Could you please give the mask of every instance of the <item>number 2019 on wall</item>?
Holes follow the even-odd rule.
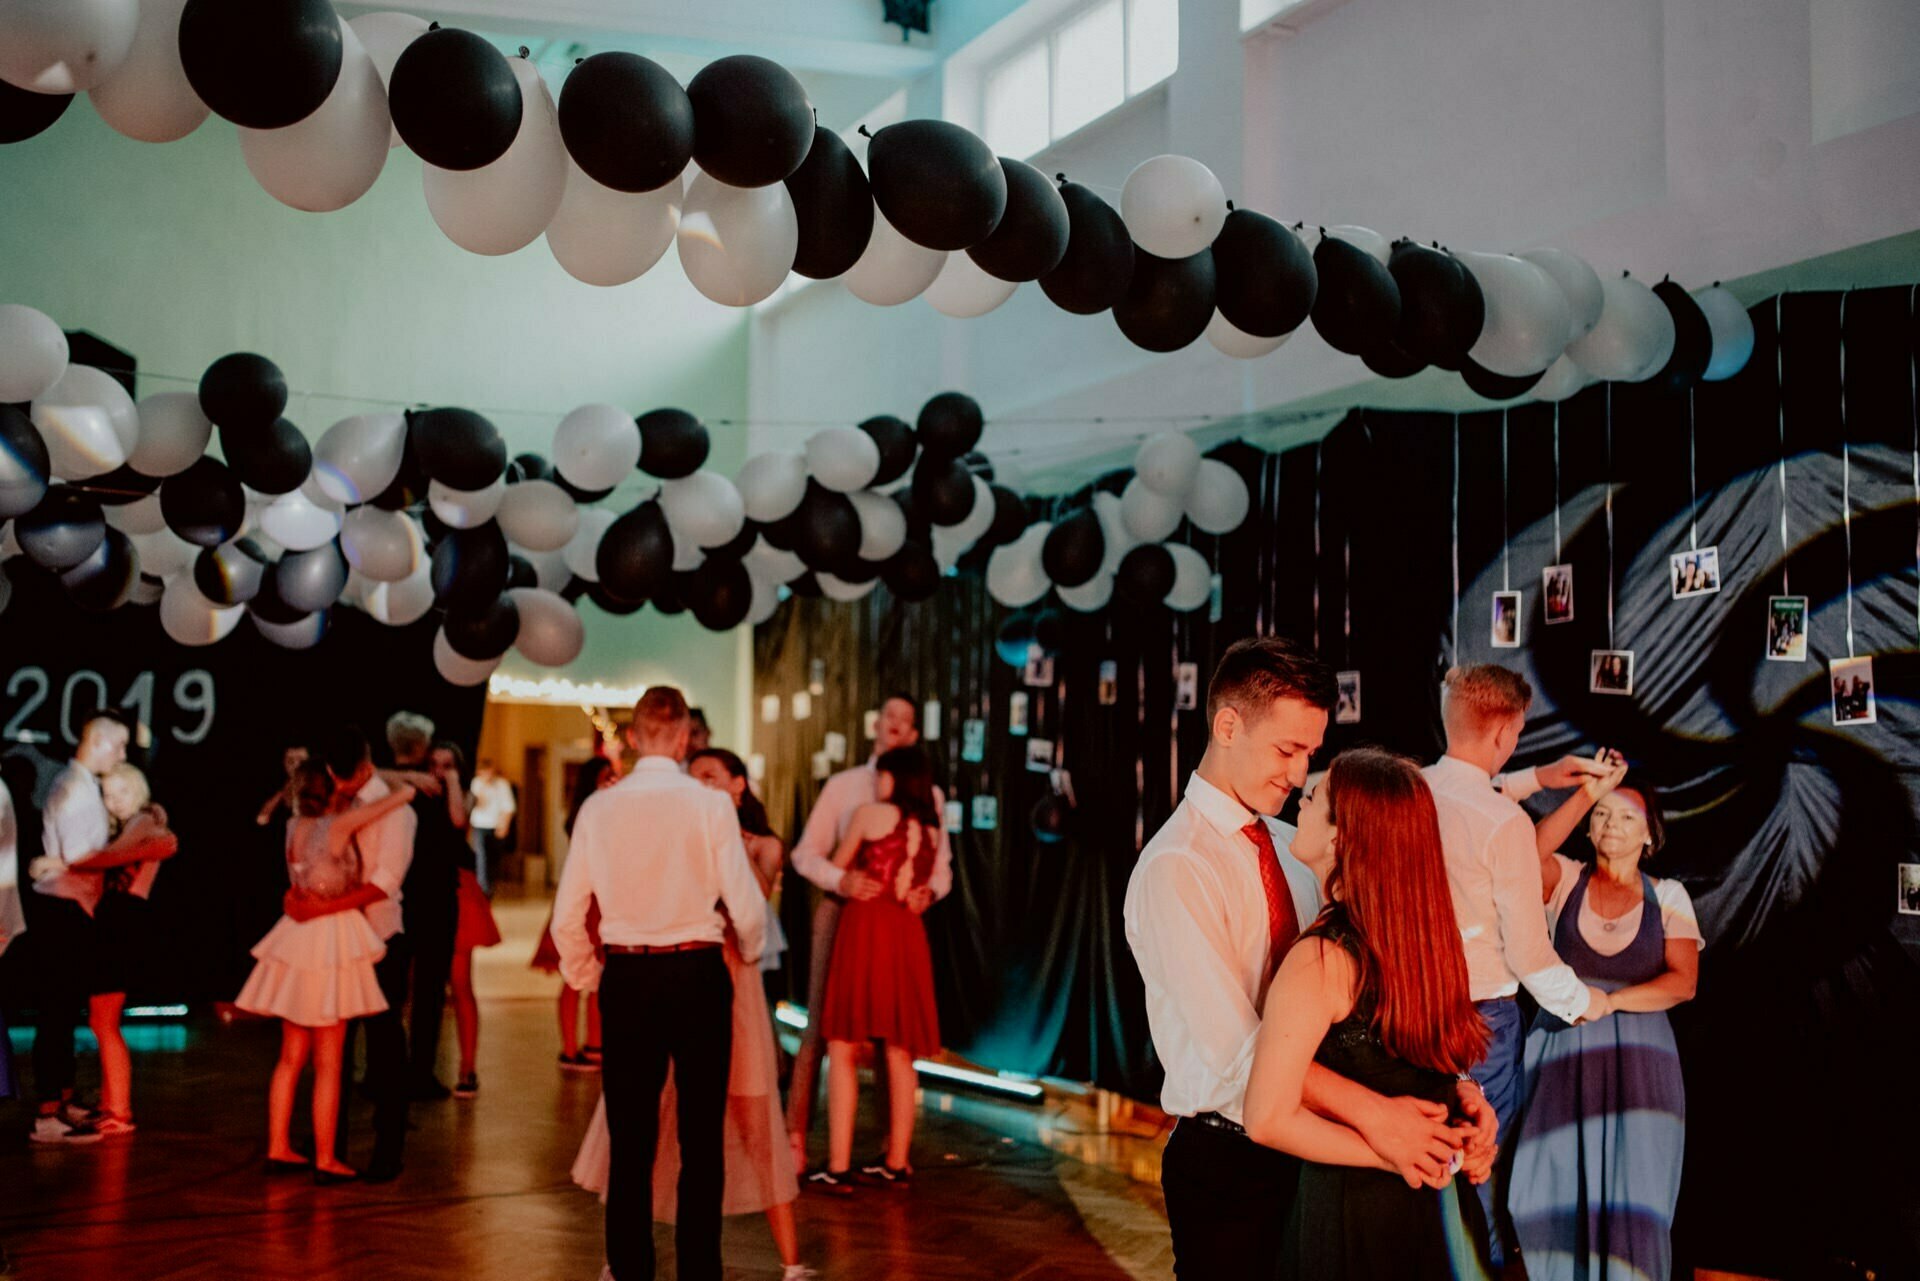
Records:
[[[68,746],[75,745],[87,715],[103,706],[133,710],[136,743],[160,746],[155,727],[156,676],[153,672],[142,672],[129,684],[116,705],[110,702],[107,680],[97,672],[82,669],[67,676],[55,697],[54,679],[43,667],[16,668],[5,685],[6,699],[15,705],[0,734],[6,742],[36,744],[52,742],[56,733]],[[211,674],[202,668],[185,671],[173,680],[166,732],[174,742],[191,745],[204,741],[213,726],[216,709],[215,686]],[[40,728],[47,713],[55,717],[55,730]]]

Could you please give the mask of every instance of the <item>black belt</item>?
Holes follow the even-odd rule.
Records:
[[[1181,1119],[1208,1128],[1246,1138],[1247,1132],[1243,1126],[1215,1112],[1205,1112]]]

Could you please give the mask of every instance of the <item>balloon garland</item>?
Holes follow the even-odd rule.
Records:
[[[712,301],[746,307],[770,297],[791,274],[843,280],[851,293],[878,307],[922,297],[949,317],[986,315],[1031,280],[1064,312],[1111,315],[1124,337],[1146,351],[1175,352],[1201,339],[1239,360],[1267,356],[1309,319],[1326,343],[1391,379],[1438,366],[1483,396],[1566,398],[1593,380],[1648,381],[1676,390],[1737,371],[1744,313],[1730,297],[1602,277],[1573,253],[1553,248],[1518,254],[1452,252],[1354,226],[1307,229],[1233,207],[1214,173],[1189,156],[1156,155],[1127,175],[1117,211],[1089,189],[999,156],[968,130],[941,120],[906,120],[871,135],[865,172],[839,135],[818,125],[799,80],[777,63],[748,54],[719,58],[683,87],[660,66],[634,53],[599,53],[573,66],[556,101],[525,54],[510,59],[479,35],[388,10],[343,21],[326,0],[72,0],[0,5],[0,145],[49,129],[75,93],[86,92],[114,129],[146,142],[181,138],[214,112],[238,125],[246,166],[273,197],[302,210],[342,209],[372,188],[391,146],[403,143],[425,160],[425,202],[447,238],[478,255],[509,254],[544,234],[561,268],[588,284],[612,286],[640,277],[675,243],[687,278]],[[968,487],[949,457],[914,480],[931,517],[964,515]],[[250,487],[284,478],[270,469],[242,477]]]

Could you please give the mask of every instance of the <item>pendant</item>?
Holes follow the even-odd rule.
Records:
[[[1616,922],[1611,919],[1603,919],[1603,929],[1608,932],[1613,932],[1616,928]]]

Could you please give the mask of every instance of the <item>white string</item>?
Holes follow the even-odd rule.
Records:
[[[1320,613],[1321,505],[1321,480],[1322,444],[1316,443],[1314,449],[1314,495],[1313,518],[1312,613],[1313,645],[1315,652],[1319,652],[1321,646]]]
[[[1554,512],[1554,564],[1558,565],[1563,562],[1561,515],[1561,468],[1560,445],[1560,403],[1555,401],[1553,413]]]
[[[1459,514],[1460,470],[1459,419],[1457,412],[1453,417],[1453,474],[1451,519],[1452,523],[1452,577],[1453,601],[1450,646],[1453,666],[1458,664],[1459,620],[1461,588],[1460,583]]]
[[[1606,460],[1605,516],[1607,540],[1607,610],[1608,650],[1615,650],[1615,583],[1613,501],[1615,482],[1614,477],[1611,397],[1613,382],[1606,383],[1605,430]]]
[[[1510,570],[1509,471],[1509,425],[1508,410],[1502,409],[1502,545],[1503,591],[1511,591]]]
[[[1695,418],[1694,389],[1690,384],[1688,392],[1689,430],[1688,437],[1689,453],[1690,511],[1690,550],[1698,551],[1698,500],[1696,471]]]
[[[1787,455],[1784,386],[1784,353],[1782,295],[1777,294],[1775,301],[1776,378],[1778,411],[1778,428],[1780,448],[1779,471],[1781,555],[1781,595],[1790,595],[1789,564],[1790,549],[1788,523]]]
[[[1847,610],[1846,637],[1848,658],[1855,657],[1854,600],[1851,556],[1850,445],[1847,436],[1846,362],[1845,316],[1848,293],[1843,293],[1840,302],[1839,335],[1840,391],[1840,428],[1842,444],[1843,476],[1843,511],[1844,551],[1846,562],[1846,596]]]

